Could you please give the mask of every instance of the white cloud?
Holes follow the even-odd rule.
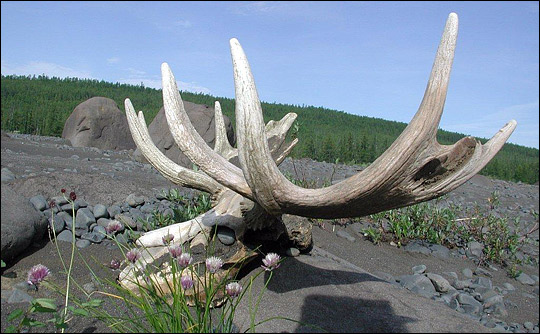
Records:
[[[136,69],[132,67],[130,67],[126,69],[130,74],[130,76],[136,77],[139,76],[145,76],[146,74],[146,72],[141,70]]]
[[[4,75],[45,75],[49,77],[57,77],[61,78],[72,77],[94,79],[90,72],[82,70],[78,70],[68,67],[53,63],[38,61],[32,61],[24,65],[14,65],[8,64],[3,61],[1,63],[1,73]]]
[[[108,64],[115,64],[119,62],[120,60],[120,58],[118,57],[110,57],[112,58],[108,58],[107,61]]]

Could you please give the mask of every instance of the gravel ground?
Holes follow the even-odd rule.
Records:
[[[148,198],[160,191],[174,186],[150,166],[132,160],[130,151],[109,151],[92,148],[74,148],[60,138],[11,134],[2,136],[1,149],[1,169],[7,168],[16,177],[8,183],[15,191],[28,198],[40,194],[48,198],[58,196],[61,188],[75,191],[78,197],[91,204],[101,203],[107,206],[123,202],[129,194],[136,193]],[[329,221],[324,228],[314,227],[313,236],[315,245],[351,263],[376,276],[387,274],[395,276],[412,274],[412,267],[423,264],[429,272],[438,273],[453,271],[460,275],[467,268],[474,270],[477,266],[471,259],[455,257],[443,258],[408,251],[387,244],[376,245],[364,239],[352,225],[333,227]],[[473,207],[476,203],[485,207],[487,198],[498,190],[500,203],[496,210],[497,214],[519,218],[519,229],[525,231],[533,227],[538,221],[539,203],[539,186],[495,180],[481,176],[476,176],[468,182],[445,197],[445,201],[465,207]],[[534,286],[524,285],[509,277],[503,267],[492,266],[489,270],[492,276],[493,285],[500,286],[504,283],[510,283],[517,289],[504,296],[507,305],[508,316],[502,319],[506,322],[523,324],[529,321],[538,326],[538,283]],[[33,246],[2,271],[2,290],[9,290],[11,286],[21,281],[30,267],[38,263],[47,263],[53,272],[59,272],[61,267],[54,245],[46,240]],[[295,160],[287,159],[280,168],[291,177],[301,180],[315,180],[319,183],[335,182],[355,173],[360,167],[315,162],[307,159]],[[99,259],[97,263],[106,263],[119,254],[117,249],[99,244],[93,244],[82,251],[84,257]],[[101,322],[85,321],[72,322],[70,329],[75,332],[108,332]],[[92,282],[87,269],[81,260],[77,260],[74,272],[75,278],[83,284]],[[530,235],[536,243],[521,252],[530,256],[538,263],[538,230]],[[6,325],[5,317],[18,304],[7,304],[2,298],[2,332]],[[538,275],[538,265],[526,265],[518,268],[530,275]],[[51,295],[44,289],[28,292],[36,296]],[[102,277],[114,277],[114,272],[103,267]],[[60,244],[62,254],[69,254],[69,244]],[[108,304],[109,312],[123,312]],[[347,233],[352,239],[344,238],[340,231]]]

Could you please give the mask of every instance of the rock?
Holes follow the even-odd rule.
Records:
[[[175,212],[174,214],[174,210],[170,208],[165,208],[167,209],[164,209],[162,213],[163,217],[169,217],[174,218]]]
[[[399,282],[401,286],[416,293],[421,294],[427,297],[430,297],[436,293],[435,288],[430,279],[423,275],[405,275],[399,277]]]
[[[534,285],[535,283],[535,281],[527,274],[522,272],[519,276],[516,277],[516,280],[523,284],[528,285]]]
[[[7,168],[2,168],[1,171],[1,182],[7,182],[11,181],[15,179],[15,176],[13,172],[12,172]]]
[[[285,252],[287,256],[292,257],[296,257],[300,255],[300,251],[296,248],[292,247],[289,247]]]
[[[104,218],[101,218],[97,219],[97,225],[102,227],[105,228],[106,228],[111,221],[113,220],[105,218]]]
[[[528,330],[533,330],[534,328],[534,324],[531,322],[525,322],[524,324],[523,322],[523,327]]]
[[[103,237],[102,240],[107,234],[106,230],[103,226],[97,225],[92,229],[92,233],[100,235],[104,236]],[[123,227],[122,230],[123,232]]]
[[[96,220],[91,210],[87,208],[83,208],[79,210],[76,213],[75,225],[76,229],[84,229],[88,230],[91,224],[96,223]]]
[[[236,240],[235,233],[232,229],[225,226],[218,226],[217,229],[216,233],[219,241],[225,245],[233,245]]]
[[[474,274],[479,276],[482,275],[486,276],[487,277],[493,277],[493,275],[487,270],[483,268],[479,267],[477,267],[474,272]]]
[[[60,212],[58,212],[57,216],[62,219],[65,223],[67,227],[67,228],[71,229],[72,227],[73,222],[73,218],[68,212],[62,211]]]
[[[504,304],[503,296],[499,295],[495,295],[488,298],[484,301],[483,306],[485,308],[489,308],[495,305],[495,304],[502,303],[503,306]]]
[[[452,285],[455,289],[460,290],[462,290],[470,287],[472,283],[470,279],[466,280],[455,280]]]
[[[68,139],[73,147],[94,147],[109,150],[127,150],[137,148],[130,133],[125,113],[121,111],[113,100],[105,97],[93,97],[78,105],[66,120],[62,134],[62,138]]]
[[[44,196],[42,195],[37,195],[29,199],[32,205],[33,205],[35,209],[39,211],[43,211],[48,208],[48,204]]]
[[[134,208],[145,203],[144,197],[142,196],[136,196],[138,195],[131,193],[133,194],[128,195],[128,196],[126,199],[126,203],[133,208]]]
[[[72,231],[68,230],[64,230],[57,235],[57,240],[59,241],[63,241],[72,243],[73,239],[72,235]]]
[[[52,223],[54,233],[57,235],[64,229],[66,225],[65,221],[62,216],[61,216],[57,214],[54,217],[54,219],[49,219],[49,222]]]
[[[471,278],[473,277],[473,273],[471,269],[467,268],[465,268],[462,270],[462,274],[467,278]]]
[[[426,275],[431,281],[435,288],[437,292],[444,293],[448,292],[449,291],[453,288],[447,280],[441,276],[436,274],[430,273],[426,274]]]
[[[118,214],[122,213],[122,209],[117,205],[113,205],[109,207],[108,206],[107,210],[110,218],[115,218]]]
[[[128,226],[132,229],[136,229],[137,227],[136,221],[130,216],[126,214],[120,214],[115,217],[116,221],[117,219],[124,227]]]
[[[426,270],[427,269],[425,265],[417,265],[412,268],[413,274],[419,275],[417,274],[423,274]]]
[[[29,200],[23,197],[14,191],[7,184],[3,184],[1,188],[1,258],[6,262],[10,261],[22,252],[35,241],[41,240],[47,230],[48,218],[36,210]]]
[[[81,249],[86,247],[90,245],[92,243],[88,240],[82,239],[76,241],[76,246]]]
[[[495,296],[499,296],[499,294],[494,290],[487,290],[481,293],[480,292],[480,296],[478,299],[479,301],[484,302],[490,298],[491,298]]]
[[[479,302],[473,297],[467,294],[461,293],[457,296],[457,300],[466,311],[467,313],[471,313],[472,314],[477,315],[481,312],[483,308],[481,303]]]
[[[149,134],[157,148],[166,156],[174,162],[180,165],[191,169],[193,165],[191,161],[182,153],[176,144],[170,132],[165,115],[163,106],[148,127]],[[195,104],[184,100],[184,105],[189,119],[196,130],[208,145],[213,148],[215,141],[215,135],[214,108],[205,105]],[[235,144],[235,137],[231,122],[228,117],[224,115],[225,126],[227,131],[227,136],[231,145]],[[137,161],[146,162],[146,160],[138,148],[134,151],[133,156]]]
[[[482,257],[484,245],[483,244],[476,241],[473,241],[469,242],[467,247],[466,254],[469,257],[481,258]]]
[[[493,287],[491,279],[483,277],[478,277],[472,282],[475,284],[485,287],[489,289],[492,289]]]
[[[95,218],[95,219],[104,218],[109,218],[109,213],[106,206],[101,204],[98,204],[94,206],[93,210],[93,214]]]
[[[93,243],[100,243],[103,239],[106,236],[103,234],[91,232],[88,232],[81,235],[81,239],[88,240],[92,242]]]
[[[450,250],[444,246],[436,244],[432,244],[427,247],[432,251],[431,255],[444,259],[449,258],[450,254]]]
[[[420,253],[424,254],[429,255],[431,254],[431,250],[427,247],[421,242],[417,241],[410,241],[403,249],[410,252]]]

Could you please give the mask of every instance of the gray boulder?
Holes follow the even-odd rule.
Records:
[[[7,184],[1,186],[1,259],[7,262],[10,261],[25,250],[34,241],[40,240],[43,236],[47,228],[47,217],[36,210],[29,200],[20,195],[10,188]]]
[[[181,166],[191,168],[192,163],[180,150],[176,144],[169,129],[166,118],[163,106],[148,127],[150,136],[158,149],[162,152],[170,159]],[[196,130],[210,147],[214,148],[215,140],[215,131],[214,108],[206,105],[195,104],[190,102],[184,101],[184,105],[189,118]],[[226,131],[227,129],[227,136],[231,145],[235,145],[235,135],[230,121],[228,117],[224,116]],[[147,162],[139,149],[137,148],[133,154],[134,158],[138,161],[143,162]]]
[[[103,97],[93,97],[78,105],[66,121],[64,127],[62,134],[62,138],[68,139],[74,147],[94,147],[102,149],[111,150],[135,149],[136,147],[129,130],[126,116],[124,112],[119,109],[115,101],[111,99]]]

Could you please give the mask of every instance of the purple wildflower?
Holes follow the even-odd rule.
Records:
[[[181,277],[181,284],[184,290],[186,290],[192,287],[193,285],[193,281],[189,276],[185,276],[185,275]]]
[[[214,273],[218,271],[223,265],[223,261],[222,259],[218,257],[213,256],[206,259],[206,266],[207,270],[211,273]]]
[[[112,234],[116,232],[121,231],[123,228],[123,224],[116,220],[111,220],[113,221],[110,221],[105,229],[106,229],[107,233]]]
[[[129,262],[134,263],[141,257],[141,252],[138,250],[134,248],[135,249],[132,249],[126,253],[126,257]]]
[[[49,207],[52,208],[54,208],[56,206],[56,202],[53,200],[52,199],[49,203]]]
[[[232,298],[239,296],[242,291],[242,287],[239,283],[235,282],[234,282],[227,284],[225,288],[228,295]]]
[[[39,283],[45,279],[50,273],[49,269],[43,265],[39,264],[34,266],[30,269],[28,273],[28,277],[27,281],[28,283],[37,287]]]
[[[119,269],[121,262],[119,261],[120,260],[115,259],[111,260],[109,267],[114,270]]]
[[[271,271],[275,269],[279,268],[280,264],[279,263],[280,259],[281,259],[279,255],[275,253],[268,253],[264,259],[262,261],[264,265],[262,267],[267,271]]]
[[[65,193],[66,191],[65,187],[64,189],[63,187],[61,190],[62,193]]]
[[[185,268],[189,266],[192,262],[193,260],[192,256],[188,253],[182,253],[177,259],[178,263],[180,267]]]
[[[71,191],[69,196],[72,201],[75,201],[77,197],[76,198],[76,193],[73,191]]]
[[[172,257],[174,258],[178,258],[183,253],[182,248],[180,245],[176,245],[178,246],[173,246],[169,248],[169,251]]]
[[[163,244],[168,245],[174,240],[174,235],[170,234],[168,234],[164,236],[163,235],[162,240]]]

